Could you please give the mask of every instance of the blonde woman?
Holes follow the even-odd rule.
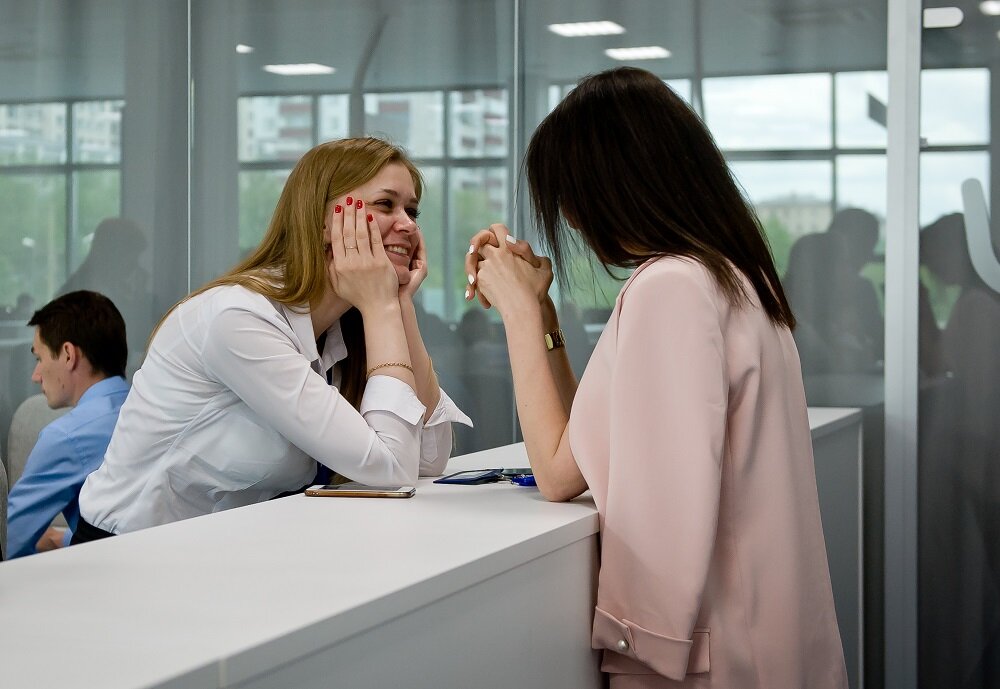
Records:
[[[302,487],[313,480],[319,465],[354,480],[376,484],[412,484],[418,476],[442,474],[451,450],[451,422],[470,423],[440,389],[417,325],[412,297],[427,274],[426,250],[416,220],[422,189],[420,173],[399,149],[374,138],[325,142],[306,153],[289,175],[264,239],[254,253],[234,269],[188,296],[166,315],[152,338],[145,361],[136,375],[101,468],[89,476],[80,494],[81,524],[73,542],[86,541],[259,502]]]

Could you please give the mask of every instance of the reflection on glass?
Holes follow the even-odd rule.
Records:
[[[450,170],[449,185],[449,195],[451,224],[459,238],[463,241],[494,222],[505,222],[507,218],[508,176],[506,167],[472,168],[456,168]],[[454,295],[461,296],[465,286],[464,258],[461,254],[453,260],[448,286]],[[456,298],[448,315],[451,319],[457,319],[459,315],[454,309],[463,301]]]
[[[785,271],[791,246],[796,239],[806,234],[826,230],[832,216],[831,203],[832,165],[824,161],[764,161],[758,162],[739,162],[731,164],[732,171],[754,205],[768,238],[779,275]]]
[[[238,135],[239,157],[240,161],[296,160],[312,146],[313,130],[312,98],[306,96],[256,96],[238,98]]]
[[[782,75],[712,78],[704,80],[703,88],[706,121],[720,147],[725,150],[749,150],[805,148],[828,148],[831,144],[831,78],[829,74]]]
[[[72,104],[73,120],[73,160],[77,162],[98,163],[118,163],[121,158],[121,123],[124,101],[88,101]]]
[[[444,167],[420,165],[420,169],[424,182],[423,194],[420,202],[418,224],[424,237],[429,261],[428,274],[417,294],[421,305],[426,312],[435,314],[439,317],[445,317],[445,289],[446,285],[445,262],[450,249],[454,255],[454,248],[446,245],[446,231],[444,225]]]
[[[274,170],[244,170],[239,173],[239,251],[241,257],[257,246],[264,235],[281,192],[290,171],[289,169],[278,169]]]
[[[923,71],[921,75],[921,136],[929,146],[947,145],[984,144],[989,141],[989,69],[938,69]]]
[[[327,95],[319,97],[319,141],[327,141],[347,137],[349,133],[349,111],[350,97],[344,93],[336,95]]]
[[[71,270],[75,270],[87,255],[92,245],[95,230],[101,221],[106,218],[118,216],[120,212],[120,172],[117,168],[107,170],[88,170],[74,173],[73,180],[77,208],[75,217],[76,225],[71,252]]]
[[[886,158],[884,154],[877,155],[841,155],[836,158],[836,176],[837,204],[839,208],[852,207],[859,207],[871,212],[884,221],[886,213]]]
[[[63,175],[51,174],[27,175],[0,175],[0,208],[5,209],[0,215],[0,293],[9,300],[24,292],[38,299],[47,299],[65,277],[66,236],[65,219],[65,184]]]
[[[921,193],[920,198],[920,223],[925,225],[948,213],[962,210],[961,182],[971,178],[981,180],[985,189],[989,189],[989,169],[990,159],[986,150],[978,152],[929,152],[921,154],[920,163]],[[989,205],[989,195],[985,198]]]
[[[0,104],[0,165],[9,164],[62,163],[66,161],[66,105],[62,103],[36,103],[32,104]]]
[[[444,94],[438,91],[433,92],[364,94],[366,134],[379,137],[401,146],[413,157],[441,157],[444,152],[444,130],[443,126]]]
[[[507,134],[509,121],[506,89],[450,92],[449,97],[450,112],[449,133],[450,140],[449,151],[450,155],[458,158],[500,156],[507,156]]]
[[[841,148],[850,148],[873,147],[883,148],[887,145],[886,110],[888,99],[888,78],[885,72],[850,72],[835,75],[836,101],[836,136],[837,146]]]

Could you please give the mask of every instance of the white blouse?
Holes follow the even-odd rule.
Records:
[[[348,478],[371,484],[413,484],[418,475],[443,474],[452,448],[451,422],[472,424],[445,393],[425,424],[426,409],[409,386],[390,375],[370,377],[358,413],[325,377],[332,367],[348,355],[338,321],[328,330],[323,355],[319,355],[309,311],[297,311],[240,286],[215,287],[179,305],[161,325],[125,401],[102,466],[88,477],[79,496],[81,515],[90,524],[117,534],[256,503],[302,487],[315,477],[317,461]]]

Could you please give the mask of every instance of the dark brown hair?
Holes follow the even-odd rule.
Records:
[[[748,297],[737,271],[748,278],[771,322],[791,328],[796,322],[783,292],[761,224],[741,192],[713,138],[697,114],[655,75],[641,69],[622,67],[587,77],[539,124],[528,147],[525,164],[536,224],[564,284],[567,276],[567,245],[577,241],[566,226],[566,218],[604,266],[633,268],[656,256],[684,256],[698,261],[710,271],[732,304],[745,304]]]
[[[125,376],[127,361],[126,327],[122,315],[109,298],[97,292],[81,290],[68,293],[51,301],[33,314],[27,325],[37,327],[40,341],[53,353],[57,353],[64,343],[70,343],[79,348],[95,372],[108,377]]]

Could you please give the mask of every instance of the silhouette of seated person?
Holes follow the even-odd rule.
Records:
[[[921,231],[921,260],[925,267],[943,284],[958,287],[960,291],[941,334],[941,351],[945,364],[957,381],[956,388],[961,391],[960,407],[963,414],[963,428],[994,445],[998,436],[1000,409],[1000,296],[983,281],[974,268],[968,249],[964,218],[960,212],[944,216]]]
[[[458,339],[462,346],[460,388],[465,398],[461,401],[455,396],[456,403],[467,410],[475,425],[474,430],[456,429],[461,451],[468,452],[513,443],[513,385],[504,339],[483,309],[473,308],[464,313],[457,329]]]
[[[927,582],[921,597],[921,644],[934,646],[935,653],[922,654],[921,677],[928,677],[928,686],[946,686],[954,677],[954,667],[966,668],[962,686],[999,686],[1000,668],[993,660],[1000,657],[1000,422],[1000,295],[985,283],[974,268],[968,248],[964,216],[958,212],[941,217],[920,232],[921,264],[942,284],[960,289],[958,297],[948,314],[938,342],[931,341],[929,347],[939,346],[943,365],[951,373],[929,389],[921,392],[920,487],[921,515],[933,515],[920,521],[921,580]],[[921,335],[938,332],[928,302],[921,315]],[[931,327],[924,327],[923,318],[929,318]],[[921,352],[929,345],[921,340]]]
[[[113,217],[102,220],[95,230],[89,252],[85,260],[56,293],[60,295],[79,290],[90,290],[104,294],[116,304],[128,327],[128,345],[135,364],[141,361],[152,326],[152,301],[148,272],[140,264],[140,256],[145,251],[148,242],[141,229],[135,222],[124,218]]]
[[[572,301],[563,299],[558,310],[560,326],[564,333],[565,345],[572,369],[578,380],[582,376],[593,350],[590,344],[588,335],[585,328],[580,308]]]
[[[884,326],[876,291],[871,282],[860,275],[860,271],[873,257],[873,250],[878,234],[877,220],[866,212],[854,208],[837,213],[828,232],[805,235],[793,245],[783,283],[798,324],[795,335],[804,373],[858,373],[879,371],[883,354]]]

